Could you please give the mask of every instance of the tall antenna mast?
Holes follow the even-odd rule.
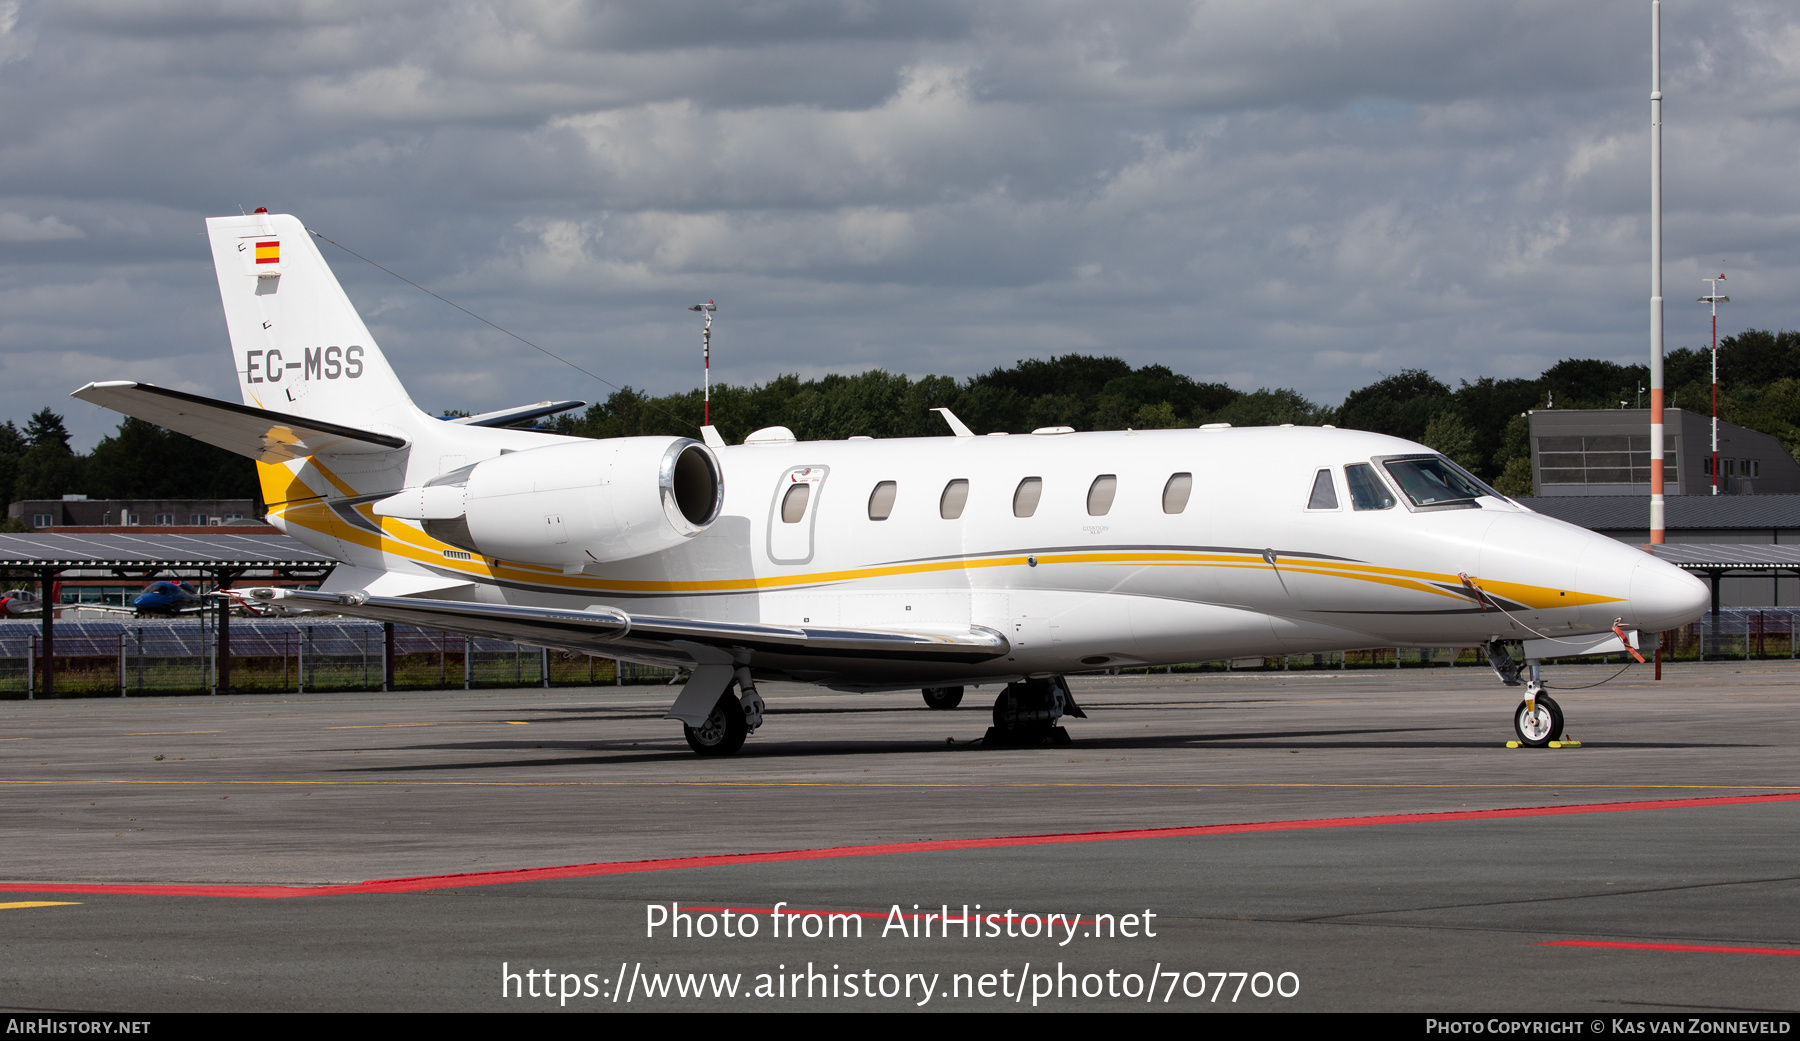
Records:
[[[1652,32],[1651,155],[1651,332],[1650,377],[1651,388],[1650,459],[1651,494],[1650,511],[1650,543],[1659,545],[1666,541],[1665,518],[1664,351],[1664,304],[1662,278],[1662,133],[1660,75],[1660,0],[1651,0]]]
[[[705,305],[692,305],[688,310],[703,313],[704,317],[703,336],[703,425],[710,426],[710,328],[713,321],[713,315],[717,308],[713,301],[709,300]]]
[[[1726,276],[1722,273],[1715,279],[1704,279],[1711,284],[1709,295],[1699,298],[1699,302],[1708,302],[1711,306],[1711,372],[1712,394],[1711,447],[1711,469],[1712,481],[1711,494],[1716,495],[1720,494],[1719,476],[1720,472],[1719,447],[1718,356],[1717,331],[1717,304],[1729,301],[1729,297],[1718,294],[1717,282],[1724,280]]]

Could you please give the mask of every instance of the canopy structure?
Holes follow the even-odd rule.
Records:
[[[228,527],[191,534],[129,531],[0,534],[0,570],[16,577],[27,576],[42,583],[43,623],[37,688],[30,696],[55,697],[54,640],[52,589],[58,577],[70,572],[105,574],[122,578],[199,577],[212,579],[222,590],[241,578],[324,578],[338,561],[286,536],[261,533],[233,534]],[[230,689],[229,603],[221,599],[218,606],[219,689]]]
[[[1712,596],[1712,613],[1716,622],[1720,609],[1720,579],[1728,575],[1800,575],[1800,545],[1760,543],[1666,543],[1646,547],[1657,557],[1686,571],[1705,576],[1710,584]]]

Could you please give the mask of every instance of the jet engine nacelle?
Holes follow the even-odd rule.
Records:
[[[583,565],[629,559],[672,548],[701,533],[718,517],[724,485],[718,461],[704,444],[684,437],[631,437],[554,445],[505,454],[438,477],[422,487],[408,489],[373,504],[376,515],[419,520],[431,537],[484,556],[574,570]]]

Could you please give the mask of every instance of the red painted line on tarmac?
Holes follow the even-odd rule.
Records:
[[[918,853],[1338,828],[1576,815],[1666,809],[1702,808],[1800,801],[1800,793],[1773,794],[1584,804],[1338,818],[1306,819],[1216,825],[922,841],[810,849],[586,864],[473,873],[397,878],[327,886],[130,884],[0,883],[0,892],[77,893],[274,898],[372,893],[395,893],[721,866],[853,858]]]
[[[1744,954],[1800,957],[1800,949],[1788,948],[1735,947],[1729,946],[1632,942],[1570,940],[1542,942],[1540,946],[1577,947],[1679,952]]]

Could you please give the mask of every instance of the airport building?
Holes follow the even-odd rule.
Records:
[[[252,499],[90,499],[84,495],[65,495],[59,500],[27,500],[11,503],[8,512],[9,518],[21,521],[33,531],[65,527],[204,527],[263,523]]]
[[[1711,416],[1679,409],[1665,409],[1665,532],[1670,545],[1795,546],[1794,550],[1740,551],[1719,554],[1718,566],[1705,575],[1716,583],[1720,607],[1800,607],[1800,573],[1786,557],[1800,550],[1800,466],[1777,437],[1720,421],[1718,495],[1713,492]],[[1547,409],[1529,413],[1532,468],[1536,497],[1519,500],[1533,510],[1633,544],[1649,543],[1650,414],[1648,409],[1587,410]]]
[[[1538,497],[1650,495],[1650,412],[1646,409],[1591,410],[1549,409],[1529,413],[1533,479]],[[1720,495],[1800,494],[1800,466],[1777,438],[1723,421],[1719,422]],[[1711,416],[1669,408],[1665,412],[1665,478],[1667,495],[1712,495]]]

